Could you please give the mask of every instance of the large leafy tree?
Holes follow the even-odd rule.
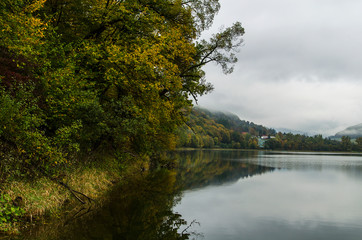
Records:
[[[33,97],[37,110],[28,112],[38,117],[33,126],[45,141],[34,146],[47,156],[38,157],[54,165],[58,162],[66,162],[68,154],[77,151],[90,151],[101,148],[110,148],[119,153],[123,152],[151,156],[162,150],[171,148],[175,145],[174,132],[185,120],[192,104],[192,100],[212,89],[211,85],[205,81],[202,67],[209,62],[217,62],[225,73],[230,73],[236,60],[235,53],[241,42],[244,31],[239,22],[214,35],[208,40],[200,40],[201,33],[210,26],[220,7],[218,0],[74,0],[70,1],[58,0],[2,1],[0,21],[6,27],[0,36],[3,41],[1,47],[13,57],[13,63],[20,56],[26,60],[18,72],[31,72],[33,90],[29,90]],[[8,135],[1,134],[2,139],[10,139]],[[20,139],[15,145],[19,145],[25,139]],[[14,95],[9,94],[9,98],[15,101]],[[3,82],[5,92],[10,92]],[[55,151],[57,158],[50,157]]]

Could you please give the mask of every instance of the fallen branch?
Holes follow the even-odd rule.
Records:
[[[74,190],[66,184],[64,182],[56,180],[57,179],[52,179],[54,180],[58,182],[58,183],[64,187],[69,190],[76,199],[83,204],[87,203],[84,201],[78,196],[76,195],[78,194],[86,198],[86,200],[87,198],[90,204],[92,202],[90,201],[95,201],[95,200],[82,193],[78,191]]]
[[[88,207],[88,209],[84,207],[83,207],[79,210],[70,218],[64,223],[64,226],[68,225],[70,222],[82,217],[83,216],[87,214],[92,211],[91,207],[92,206]],[[82,211],[84,211],[84,210],[88,210],[85,212]],[[82,214],[81,212],[82,212],[84,212]]]
[[[83,204],[87,203],[84,201],[78,196],[76,195],[78,194],[88,199],[89,203],[91,203],[91,201],[95,201],[95,200],[80,192],[73,189],[65,183],[61,181],[54,177],[49,176],[44,169],[43,169],[39,167],[37,169],[45,176],[52,180],[53,181],[59,184],[70,191],[73,196],[80,202]]]

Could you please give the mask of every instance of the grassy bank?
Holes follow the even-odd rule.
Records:
[[[135,173],[148,168],[146,161],[131,159],[122,163],[110,158],[105,161],[97,161],[93,159],[92,161],[86,161],[63,170],[63,174],[61,178],[56,180],[45,177],[41,177],[33,180],[27,179],[12,179],[5,182],[0,188],[0,192],[4,199],[3,208],[1,212],[5,215],[5,211],[8,211],[8,219],[4,218],[2,222],[0,220],[0,234],[18,234],[22,229],[30,224],[35,224],[48,217],[60,215],[64,206],[82,204],[71,192],[69,189],[59,184],[59,181],[63,182],[73,190],[81,192],[81,194],[74,192],[82,201],[88,202],[88,199],[82,195],[83,194],[96,201],[105,196],[112,188],[116,184],[122,183],[126,178]]]

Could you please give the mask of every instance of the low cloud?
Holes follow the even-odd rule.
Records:
[[[234,2],[223,0],[220,13],[215,20],[215,28],[210,31],[217,31],[217,27],[221,25],[229,25],[233,22],[238,21],[242,22],[246,32],[244,39],[244,46],[240,49],[239,60],[232,75],[222,75],[220,70],[211,65],[205,68],[207,80],[214,84],[215,88],[214,92],[201,98],[199,105],[234,112],[241,118],[271,127],[278,127],[289,128],[309,132],[317,132],[326,135],[333,135],[349,126],[357,124],[362,122],[362,69],[359,65],[362,61],[362,56],[357,49],[361,49],[362,37],[362,23],[358,9],[362,9],[362,1],[321,1],[277,0],[273,1],[261,0],[251,0]]]

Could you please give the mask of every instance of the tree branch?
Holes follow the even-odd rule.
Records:
[[[97,28],[93,30],[84,37],[84,39],[89,39],[96,35],[97,37],[104,32],[107,28],[107,27],[122,21],[124,19],[115,19],[107,23],[103,23]]]

